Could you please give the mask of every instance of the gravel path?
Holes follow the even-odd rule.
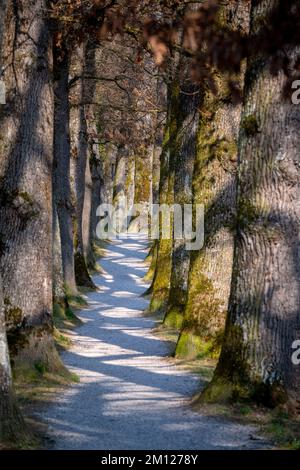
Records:
[[[188,405],[189,399],[200,386],[198,377],[176,366],[171,360],[166,358],[169,347],[150,332],[155,325],[154,319],[141,316],[148,302],[140,296],[147,286],[141,281],[146,269],[143,261],[146,251],[146,241],[134,235],[108,244],[107,255],[100,261],[106,275],[94,276],[95,283],[100,286],[100,291],[88,294],[89,308],[82,311],[79,318],[85,323],[73,332],[74,344],[71,349],[63,354],[63,359],[68,368],[80,376],[80,384],[75,384],[58,397],[56,401],[40,412],[41,417],[49,426],[49,434],[54,440],[54,449],[134,450],[143,449],[149,450],[166,449],[176,450],[256,448],[259,443],[250,438],[255,431],[252,427],[239,425],[223,419],[202,415],[190,409]]]

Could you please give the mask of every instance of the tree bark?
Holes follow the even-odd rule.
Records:
[[[173,149],[176,136],[176,102],[178,98],[178,90],[174,81],[169,85],[168,92],[168,109],[160,162],[159,205],[166,204],[172,206],[174,198],[174,172],[171,165],[172,159],[174,154]],[[151,295],[151,299],[149,308],[149,312],[165,316],[169,293],[172,261],[172,229],[169,238],[165,239],[162,236],[162,221],[160,218],[159,227],[159,238],[157,244],[157,250],[155,270],[152,283],[148,291]],[[172,216],[169,224],[172,226]]]
[[[190,64],[188,60],[182,59],[179,65],[180,72],[179,83],[179,93],[175,111],[177,120],[176,127],[176,139],[173,159],[174,185],[174,203],[179,204],[182,210],[182,217],[185,204],[192,204],[192,181],[197,142],[197,134],[199,118],[198,108],[200,103],[200,91],[199,86],[192,83],[189,78],[189,70]],[[188,276],[190,261],[190,252],[186,248],[186,240],[183,234],[183,238],[173,240],[171,277],[170,282],[170,288],[167,311],[164,321],[165,325],[179,329],[182,323],[184,307],[186,303],[187,297]]]
[[[97,132],[96,120],[92,107],[89,110],[89,117],[87,121],[89,138],[89,159],[87,165],[89,166],[88,173],[90,173],[91,201],[89,224],[89,230],[87,235],[88,241],[86,254],[87,264],[89,269],[95,269],[97,266],[94,251],[94,245],[97,238],[96,232],[97,222],[97,209],[101,203],[101,197],[103,185],[103,167],[101,157]]]
[[[89,274],[85,256],[83,230],[83,216],[85,197],[85,180],[88,157],[88,144],[87,123],[85,113],[85,102],[86,98],[85,87],[85,81],[83,77],[85,71],[86,55],[86,46],[83,44],[77,48],[76,52],[72,55],[72,74],[81,77],[74,88],[71,93],[72,106],[71,113],[72,145],[72,152],[74,167],[74,176],[75,180],[74,189],[76,213],[76,218],[74,218],[75,248],[75,253],[74,257],[75,263],[75,271],[76,281],[79,286],[95,289],[95,286]]]
[[[12,381],[12,374],[7,341],[5,319],[2,286],[1,277],[0,279],[0,443],[6,444],[18,443],[21,439],[24,443],[24,438],[29,437],[23,418],[17,406],[16,400],[14,395]]]
[[[12,384],[12,374],[7,340],[5,320],[3,298],[2,281],[0,276],[0,440],[1,444],[16,442],[20,439],[24,439],[24,434],[26,433],[25,424],[21,414],[16,404]],[[0,0],[0,69],[2,72],[2,51],[3,39],[5,28],[6,11],[8,1]]]
[[[113,202],[113,190],[115,175],[116,161],[117,151],[117,147],[111,144],[107,144],[105,145],[100,145],[100,155],[102,172],[103,184],[101,188],[101,198],[100,196],[101,203],[112,204]]]
[[[70,177],[70,124],[69,91],[68,87],[69,79],[69,55],[66,45],[59,47],[54,43],[54,91],[55,95],[54,118],[54,153],[53,176],[53,192],[54,218],[57,213],[60,234],[61,250],[61,259],[63,276],[66,292],[76,294],[77,288],[75,278],[74,256],[73,233],[73,226],[72,219],[74,216],[74,209],[71,198]]]
[[[6,13],[8,2],[8,0],[0,0],[0,71],[2,71],[2,51],[3,41],[5,26]]]
[[[132,155],[128,157],[127,161],[126,170],[125,191],[128,207],[128,213],[130,214],[132,209],[135,202],[135,182],[136,166],[135,157],[136,156]]]
[[[7,89],[7,104],[0,107],[1,118],[0,129],[0,164],[1,186],[0,231],[1,246],[0,263],[0,271],[2,275],[5,310],[11,352],[15,368],[43,364],[44,369],[55,370],[62,366],[54,346],[52,335],[52,166],[53,144],[53,96],[50,77],[52,51],[49,30],[43,12],[46,8],[46,2],[42,0],[34,1],[26,0],[16,3],[10,2],[9,19],[4,49],[5,81]]]
[[[116,207],[120,202],[124,201],[125,195],[126,168],[126,153],[125,149],[120,148],[116,158],[116,167],[114,176],[113,189],[113,203]]]
[[[86,112],[88,147],[88,155],[86,167],[85,188],[85,192],[83,214],[83,231],[84,253],[88,268],[93,269],[97,268],[96,260],[94,252],[94,246],[96,238],[97,216],[97,209],[101,202],[101,191],[103,184],[103,171],[100,152],[97,125],[97,120],[94,103],[96,96],[96,80],[88,79],[85,84],[85,92],[86,100],[89,104],[85,106]],[[86,49],[86,64],[85,68],[86,72],[89,76],[97,76],[96,63],[96,51],[95,46],[92,42],[88,42]]]
[[[224,341],[219,362],[212,381],[202,396],[203,400],[215,401],[240,398],[251,398],[271,407],[289,400],[299,405],[299,394],[300,386],[299,367],[292,363],[292,342],[299,338],[300,324],[299,310],[300,306],[299,233],[300,212],[299,197],[299,159],[298,150],[300,143],[299,125],[300,113],[299,107],[292,104],[291,99],[285,99],[282,92],[287,80],[283,70],[272,74],[272,57],[259,56],[249,61],[246,76],[246,87],[239,142],[239,159],[237,208],[238,212],[233,269],[233,276]],[[261,2],[252,2],[251,21],[251,33],[255,34],[262,26],[268,14],[275,5],[272,0]],[[285,53],[290,59],[290,71],[296,65],[300,47],[286,46]]]

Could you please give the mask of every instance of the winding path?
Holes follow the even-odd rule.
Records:
[[[106,274],[94,276],[94,281],[100,287],[100,291],[87,294],[89,306],[79,314],[84,324],[73,332],[74,343],[71,349],[63,354],[63,359],[68,368],[80,375],[80,383],[74,385],[57,397],[56,401],[39,413],[49,427],[49,434],[54,440],[54,449],[134,450],[143,449],[149,450],[166,449],[176,450],[209,449],[237,449],[257,447],[257,442],[252,440],[250,434],[256,431],[251,427],[233,423],[220,418],[205,416],[190,409],[188,403],[190,398],[199,387],[199,377],[179,367],[171,360],[166,358],[169,346],[150,332],[155,325],[154,320],[141,314],[148,304],[141,296],[146,286],[142,280],[146,268],[143,262],[147,245],[146,241],[136,236],[130,236],[108,245],[106,256],[100,262]]]

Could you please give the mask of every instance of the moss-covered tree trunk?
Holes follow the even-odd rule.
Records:
[[[113,200],[113,187],[115,172],[115,167],[117,151],[117,147],[110,143],[105,145],[100,145],[99,150],[100,150],[100,154],[102,173],[103,185],[102,183],[100,199],[102,203],[112,204]]]
[[[181,59],[179,66],[179,94],[175,110],[177,123],[172,162],[174,177],[174,204],[180,205],[182,212],[182,227],[183,229],[184,211],[184,204],[192,204],[192,180],[196,150],[197,134],[199,119],[200,90],[198,86],[191,83],[189,76],[189,70],[190,64],[187,59]],[[179,329],[182,323],[184,307],[187,299],[187,291],[190,260],[190,251],[186,249],[187,239],[184,238],[184,231],[181,238],[174,237],[173,242],[170,287],[167,310],[164,321],[165,325]]]
[[[289,398],[299,403],[300,380],[299,367],[292,362],[292,344],[295,339],[299,339],[300,323],[299,287],[300,283],[299,234],[300,213],[299,196],[299,153],[300,137],[299,130],[300,109],[282,94],[286,79],[283,69],[276,74],[272,73],[272,57],[259,56],[249,61],[246,76],[245,95],[239,143],[238,197],[237,204],[238,213],[232,284],[224,341],[219,362],[212,381],[201,397],[206,400],[215,401],[224,399],[251,398],[271,406],[284,402]],[[273,1],[253,2],[251,16],[251,33],[255,34],[267,21],[267,14],[278,3]],[[290,60],[290,71],[298,62],[300,48],[285,47],[285,54]]]
[[[86,161],[85,179],[84,200],[82,219],[82,226],[83,246],[83,250],[85,259],[88,265],[93,265],[92,258],[93,257],[92,250],[92,237],[91,230],[92,222],[91,220],[94,214],[92,214],[93,183],[91,171],[90,157],[91,157],[89,150],[90,146],[89,145],[88,153],[88,157]]]
[[[115,211],[116,218],[115,219],[115,225],[114,229],[118,233],[123,232],[126,227],[127,221],[125,218],[126,196],[126,173],[128,154],[127,156],[128,150],[123,146],[118,147],[118,152],[116,156],[116,161],[113,182],[113,204]]]
[[[126,171],[126,152],[124,148],[120,148],[116,157],[116,164],[113,183],[113,202],[116,206],[120,203],[124,201],[125,197],[125,193]]]
[[[128,214],[130,215],[133,208],[133,206],[135,202],[135,183],[136,167],[135,156],[133,155],[129,155],[127,161],[126,170],[125,191],[126,196],[127,200],[128,210]]]
[[[87,96],[84,75],[86,68],[86,44],[81,44],[72,55],[71,70],[72,76],[79,78],[70,93],[70,98],[72,107],[70,123],[71,127],[71,142],[72,148],[71,153],[73,160],[74,194],[76,215],[74,219],[74,228],[75,240],[74,245],[75,251],[74,258],[76,283],[80,286],[94,289],[95,287],[88,271],[85,255],[84,240],[83,232],[84,228],[83,224],[90,222],[84,219],[84,208],[90,211],[90,205],[84,207],[86,191],[85,180],[87,168],[88,156],[88,139],[86,115],[86,102]]]
[[[96,97],[96,80],[90,78],[86,80],[85,87],[85,99],[86,103],[85,107],[86,111],[88,150],[88,156],[86,164],[85,187],[85,192],[83,212],[83,233],[84,253],[88,268],[92,269],[96,269],[96,261],[94,253],[94,244],[96,237],[97,215],[97,209],[100,204],[102,180],[103,174],[98,138],[97,125],[95,113],[95,106],[94,102]],[[89,40],[86,49],[86,59],[85,72],[89,77],[93,77],[97,75],[96,64],[96,52],[95,45]]]
[[[135,160],[135,185],[134,204],[149,204],[150,200],[151,185],[152,175],[152,147],[149,148],[142,145],[136,149]]]
[[[178,87],[175,81],[169,85],[168,94],[168,108],[160,161],[159,202],[160,206],[164,204],[172,206],[174,198],[174,172],[172,166],[173,146],[176,136],[176,102],[178,98]],[[172,260],[172,237],[173,233],[172,226],[172,213],[170,219],[170,232],[167,238],[163,237],[162,219],[160,216],[159,227],[159,237],[157,243],[157,250],[155,270],[152,283],[149,289],[149,294],[151,291],[151,299],[149,307],[149,312],[165,316],[169,293],[171,272]]]
[[[74,209],[71,198],[70,175],[70,124],[69,91],[68,87],[69,79],[69,53],[65,44],[58,46],[55,37],[53,50],[54,68],[53,72],[54,80],[54,151],[53,174],[53,201],[54,223],[54,229],[58,224],[59,230],[60,247],[63,278],[63,282],[67,291],[71,293],[76,293],[77,291],[75,276],[74,257],[73,230],[73,225],[72,221],[74,214]]]
[[[134,178],[134,197],[133,201],[136,208],[140,205],[141,210],[136,210],[130,222],[129,231],[136,232],[142,231],[143,232],[147,232],[148,226],[148,212],[151,198],[152,178],[152,147],[141,145],[135,149],[134,162],[135,169]]]
[[[52,334],[52,170],[53,148],[53,95],[50,77],[52,57],[51,36],[43,13],[47,6],[44,0],[33,1],[25,0],[16,3],[10,2],[7,29],[4,48],[3,63],[5,67],[4,79],[7,87],[7,105],[0,105],[0,172],[1,182],[0,229],[1,249],[0,262],[6,318],[11,351],[15,367],[30,367],[42,364],[44,369],[54,370],[62,366],[55,349]]]
[[[97,216],[97,209],[102,202],[101,196],[103,185],[103,168],[99,146],[97,130],[96,119],[93,108],[90,106],[89,112],[89,116],[87,121],[88,125],[89,143],[89,165],[91,177],[91,202],[88,237],[89,241],[88,241],[86,257],[88,266],[91,269],[95,269],[96,265],[96,260],[94,252],[94,245],[97,237],[96,230],[98,221]]]
[[[160,158],[162,150],[162,143],[163,137],[161,131],[160,133],[158,128],[157,130],[157,134],[154,139],[153,153],[152,176],[152,203],[154,204],[158,204],[159,202],[159,191],[160,169]]]
[[[218,92],[214,93],[203,84],[198,133],[198,144],[193,179],[193,196],[194,204],[205,204],[205,237],[203,249],[191,252],[187,301],[185,306],[182,328],[176,349],[176,356],[194,357],[218,352],[224,328],[230,290],[233,257],[234,233],[236,214],[236,178],[237,144],[241,107],[232,96],[228,84],[228,75],[215,71],[214,78],[218,87]],[[218,19],[220,23],[230,24],[232,28],[246,32],[249,27],[249,3],[235,1],[220,8]],[[244,73],[240,72],[234,78],[242,91]]]
[[[153,205],[159,204],[160,171],[160,156],[161,158],[165,121],[165,113],[157,112],[154,118],[154,130],[152,156],[152,179],[150,200],[151,218],[151,223],[153,222],[152,213]],[[147,273],[144,279],[152,282],[154,275],[156,266],[158,246],[158,240],[152,240],[147,260],[151,262]],[[157,106],[162,108],[162,110],[165,103],[166,88],[163,80],[157,79],[156,96]],[[153,286],[152,283],[150,287],[145,294],[150,294]]]

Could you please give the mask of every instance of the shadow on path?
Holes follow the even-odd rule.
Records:
[[[102,290],[88,294],[89,308],[81,312],[80,317],[84,324],[73,333],[74,343],[71,349],[63,354],[64,364],[80,376],[80,382],[63,393],[56,402],[50,405],[40,414],[49,425],[49,434],[55,439],[54,449],[122,449],[126,450],[141,449],[230,449],[253,448],[254,444],[249,438],[254,429],[217,418],[202,415],[190,409],[188,405],[190,398],[200,386],[198,377],[176,366],[174,362],[166,357],[168,353],[168,344],[155,337],[151,331],[155,324],[154,320],[141,314],[149,302],[140,296],[148,286],[141,280],[147,269],[143,261],[146,255],[147,241],[132,235],[130,239],[124,238],[108,245],[106,255],[100,262],[106,274],[94,276],[93,280]]]

